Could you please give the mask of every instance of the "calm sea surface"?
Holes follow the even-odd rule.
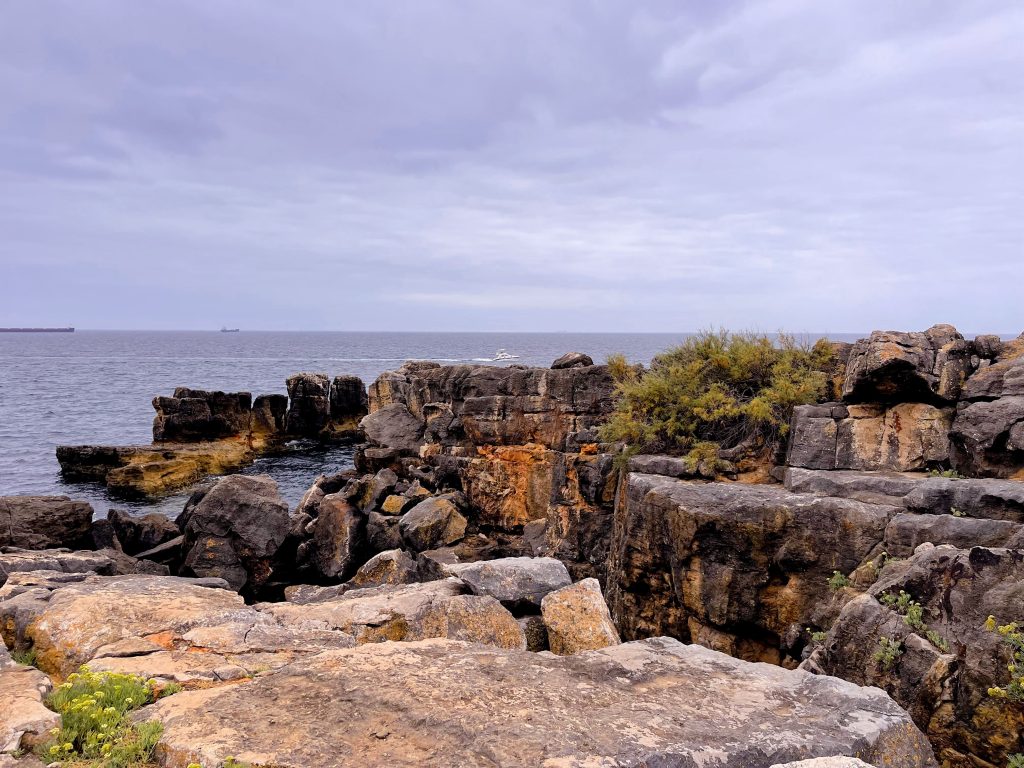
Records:
[[[520,356],[516,363],[544,366],[566,351],[582,350],[601,363],[610,353],[621,352],[635,362],[644,362],[681,339],[683,334],[353,333],[330,332],[168,332],[80,331],[68,334],[0,334],[0,494],[64,494],[89,501],[100,514],[113,506],[141,513],[158,510],[174,516],[182,508],[185,497],[177,496],[156,502],[132,503],[110,499],[101,486],[62,481],[54,450],[57,444],[116,444],[149,443],[154,412],[150,402],[156,394],[170,394],[178,386],[259,394],[285,392],[285,378],[300,371],[358,375],[368,384],[383,371],[396,368],[409,358],[454,363],[489,360],[500,347]],[[245,473],[267,473],[277,481],[283,495],[293,506],[318,474],[351,467],[351,448],[335,447],[306,449],[286,456],[261,459]],[[835,336],[850,341],[856,336]]]

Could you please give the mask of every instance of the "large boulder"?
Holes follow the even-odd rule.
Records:
[[[232,475],[221,479],[179,520],[184,536],[182,550],[185,554],[182,572],[186,575],[221,577],[235,589],[252,595],[271,579],[276,554],[288,535],[290,526],[288,506],[280,497],[276,483],[268,477]]]
[[[420,502],[401,518],[398,527],[403,541],[414,551],[418,552],[452,544],[462,539],[465,534],[467,522],[453,501],[444,497],[433,497]]]
[[[342,493],[325,495],[319,505],[319,513],[313,525],[312,545],[313,549],[313,562],[318,573],[329,579],[348,578],[362,562],[366,543],[366,516],[349,502]]]
[[[659,476],[630,473],[615,514],[606,591],[616,624],[626,639],[663,634],[706,645],[746,659],[796,664],[804,643],[803,629],[810,623],[833,571],[849,574],[871,555],[883,538],[888,523],[903,508],[891,505],[791,493],[777,486],[691,482]]]
[[[15,663],[4,645],[0,642],[0,699],[4,706],[0,710],[0,755],[24,751],[47,738],[51,729],[60,726],[60,716],[42,703],[52,687],[49,678],[43,673],[32,667]]]
[[[954,415],[952,408],[939,408],[923,403],[904,403],[888,407],[876,404],[849,405],[827,404],[798,406],[793,412],[787,459],[787,466],[831,470],[863,470],[904,472],[948,465],[951,457],[949,434]]]
[[[318,373],[299,373],[287,378],[286,383],[290,403],[286,418],[286,428],[289,435],[307,437],[317,437],[327,425],[330,418],[330,381],[326,374]]]
[[[559,655],[570,655],[584,651],[595,650],[618,644],[620,639],[597,580],[589,578],[574,584],[551,592],[544,597],[540,605],[551,651]]]
[[[550,367],[553,369],[564,369],[594,366],[593,360],[589,355],[579,352],[569,352],[555,359]]]
[[[157,396],[152,402],[156,413],[153,424],[153,441],[158,442],[192,442],[217,440],[232,437],[246,437],[251,429],[252,395],[248,392],[227,393],[220,391],[209,391],[178,387],[172,397]]]
[[[488,595],[511,607],[532,605],[538,608],[547,594],[572,584],[572,580],[564,564],[557,559],[544,557],[509,557],[470,563],[461,563],[448,566],[447,570],[467,584],[473,593],[479,595]]]
[[[27,549],[45,549],[63,547],[74,548],[88,548],[91,539],[90,530],[93,514],[93,508],[86,502],[74,501],[65,496],[2,496],[0,500],[0,547],[12,546]]]
[[[1024,556],[1020,550],[922,545],[910,559],[888,563],[868,592],[847,602],[827,636],[804,663],[806,669],[839,676],[859,684],[882,687],[900,703],[929,736],[940,759],[951,765],[1006,765],[1009,755],[1024,748],[1024,714],[1017,703],[990,695],[989,689],[1005,685],[1010,681],[1011,647],[998,632],[985,628],[987,617],[994,616],[997,624],[1024,623]],[[921,608],[915,621],[907,620],[908,611],[890,602],[902,591]],[[884,641],[892,650],[885,661],[880,654]]]
[[[127,554],[132,555],[155,548],[179,536],[181,532],[175,523],[163,514],[153,513],[141,516],[136,516],[122,510],[112,509],[108,512],[107,519],[120,545]]]
[[[936,325],[923,332],[904,333],[875,331],[868,338],[856,341],[848,361],[842,392],[843,400],[852,403],[876,402],[891,403],[908,402],[953,403],[958,400],[965,381],[972,370],[972,347],[952,325]]]
[[[416,452],[421,444],[425,427],[424,422],[413,415],[406,406],[400,403],[392,403],[373,411],[361,420],[360,426],[369,442],[383,448],[396,449],[410,453]]]
[[[309,629],[338,630],[355,637],[358,643],[393,641],[409,641],[440,637],[516,649],[526,649],[525,635],[514,617],[493,598],[463,594],[466,586],[455,578],[425,583],[350,590],[329,599],[315,599],[309,602],[265,604],[264,610],[285,625]]]
[[[187,764],[221,765],[229,755],[237,761],[292,768],[310,766],[416,768],[489,765],[496,768],[614,766],[713,766],[717,768],[759,768],[815,756],[858,755],[869,764],[891,768],[931,768],[936,765],[927,742],[901,709],[878,689],[860,688],[844,681],[739,661],[700,647],[658,638],[563,658],[441,640],[370,645],[320,654],[238,686],[176,694],[143,711],[142,717],[160,721],[165,726],[158,749],[167,768],[186,768]]]

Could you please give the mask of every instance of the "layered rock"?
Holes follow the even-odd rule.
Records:
[[[227,393],[220,391],[207,391],[180,387],[175,389],[172,397],[154,397],[153,405],[157,413],[153,425],[153,442],[185,442],[210,441],[233,437],[247,437],[251,429],[252,395],[247,392]]]
[[[998,623],[1024,622],[1024,554],[1019,550],[924,545],[908,560],[888,564],[867,592],[846,603],[826,638],[802,665],[810,670],[840,676],[855,683],[882,687],[910,712],[918,726],[929,735],[940,759],[953,766],[1004,765],[1011,754],[1024,748],[1024,715],[1018,703],[992,696],[988,689],[1006,685],[1012,676],[1007,671],[1011,650],[998,633],[985,628],[987,616],[996,617]],[[893,600],[901,590],[921,608],[918,620],[907,620],[908,611],[891,602],[884,605],[879,599]],[[895,649],[886,660],[879,652],[884,641]]]
[[[320,654],[241,685],[183,693],[162,700],[143,714],[165,726],[158,749],[166,766],[184,768],[190,763],[219,766],[229,755],[238,761],[294,768],[315,765],[354,766],[440,766],[485,764],[496,766],[699,765],[726,768],[759,768],[813,756],[858,755],[872,764],[901,768],[923,768],[935,765],[925,739],[885,694],[837,680],[741,662],[710,650],[656,638],[569,657],[553,657],[442,640],[378,644]]]
[[[608,599],[619,628],[628,639],[663,634],[713,647],[741,658],[795,664],[804,641],[802,633],[822,598],[823,586],[835,569],[848,574],[865,560],[883,539],[887,525],[900,509],[894,506],[790,493],[776,486],[691,482],[664,477],[630,473],[615,516],[607,588]]]
[[[51,729],[60,726],[60,716],[44,706],[43,701],[53,686],[46,675],[34,668],[15,663],[4,645],[0,644],[0,701],[4,704],[0,712],[0,755],[24,751],[45,739]]]
[[[290,436],[316,437],[326,428],[330,418],[330,380],[325,374],[315,373],[300,373],[289,377],[286,383],[290,403],[286,419],[286,431]]]

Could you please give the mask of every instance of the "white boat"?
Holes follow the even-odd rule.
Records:
[[[493,359],[495,361],[502,361],[519,359],[519,356],[509,353],[504,349],[499,349],[496,353]]]

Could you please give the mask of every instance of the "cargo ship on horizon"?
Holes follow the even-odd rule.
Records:
[[[26,327],[12,327],[10,328],[0,328],[0,333],[71,333],[75,331],[74,327],[51,327],[53,328],[43,327],[34,328]]]

